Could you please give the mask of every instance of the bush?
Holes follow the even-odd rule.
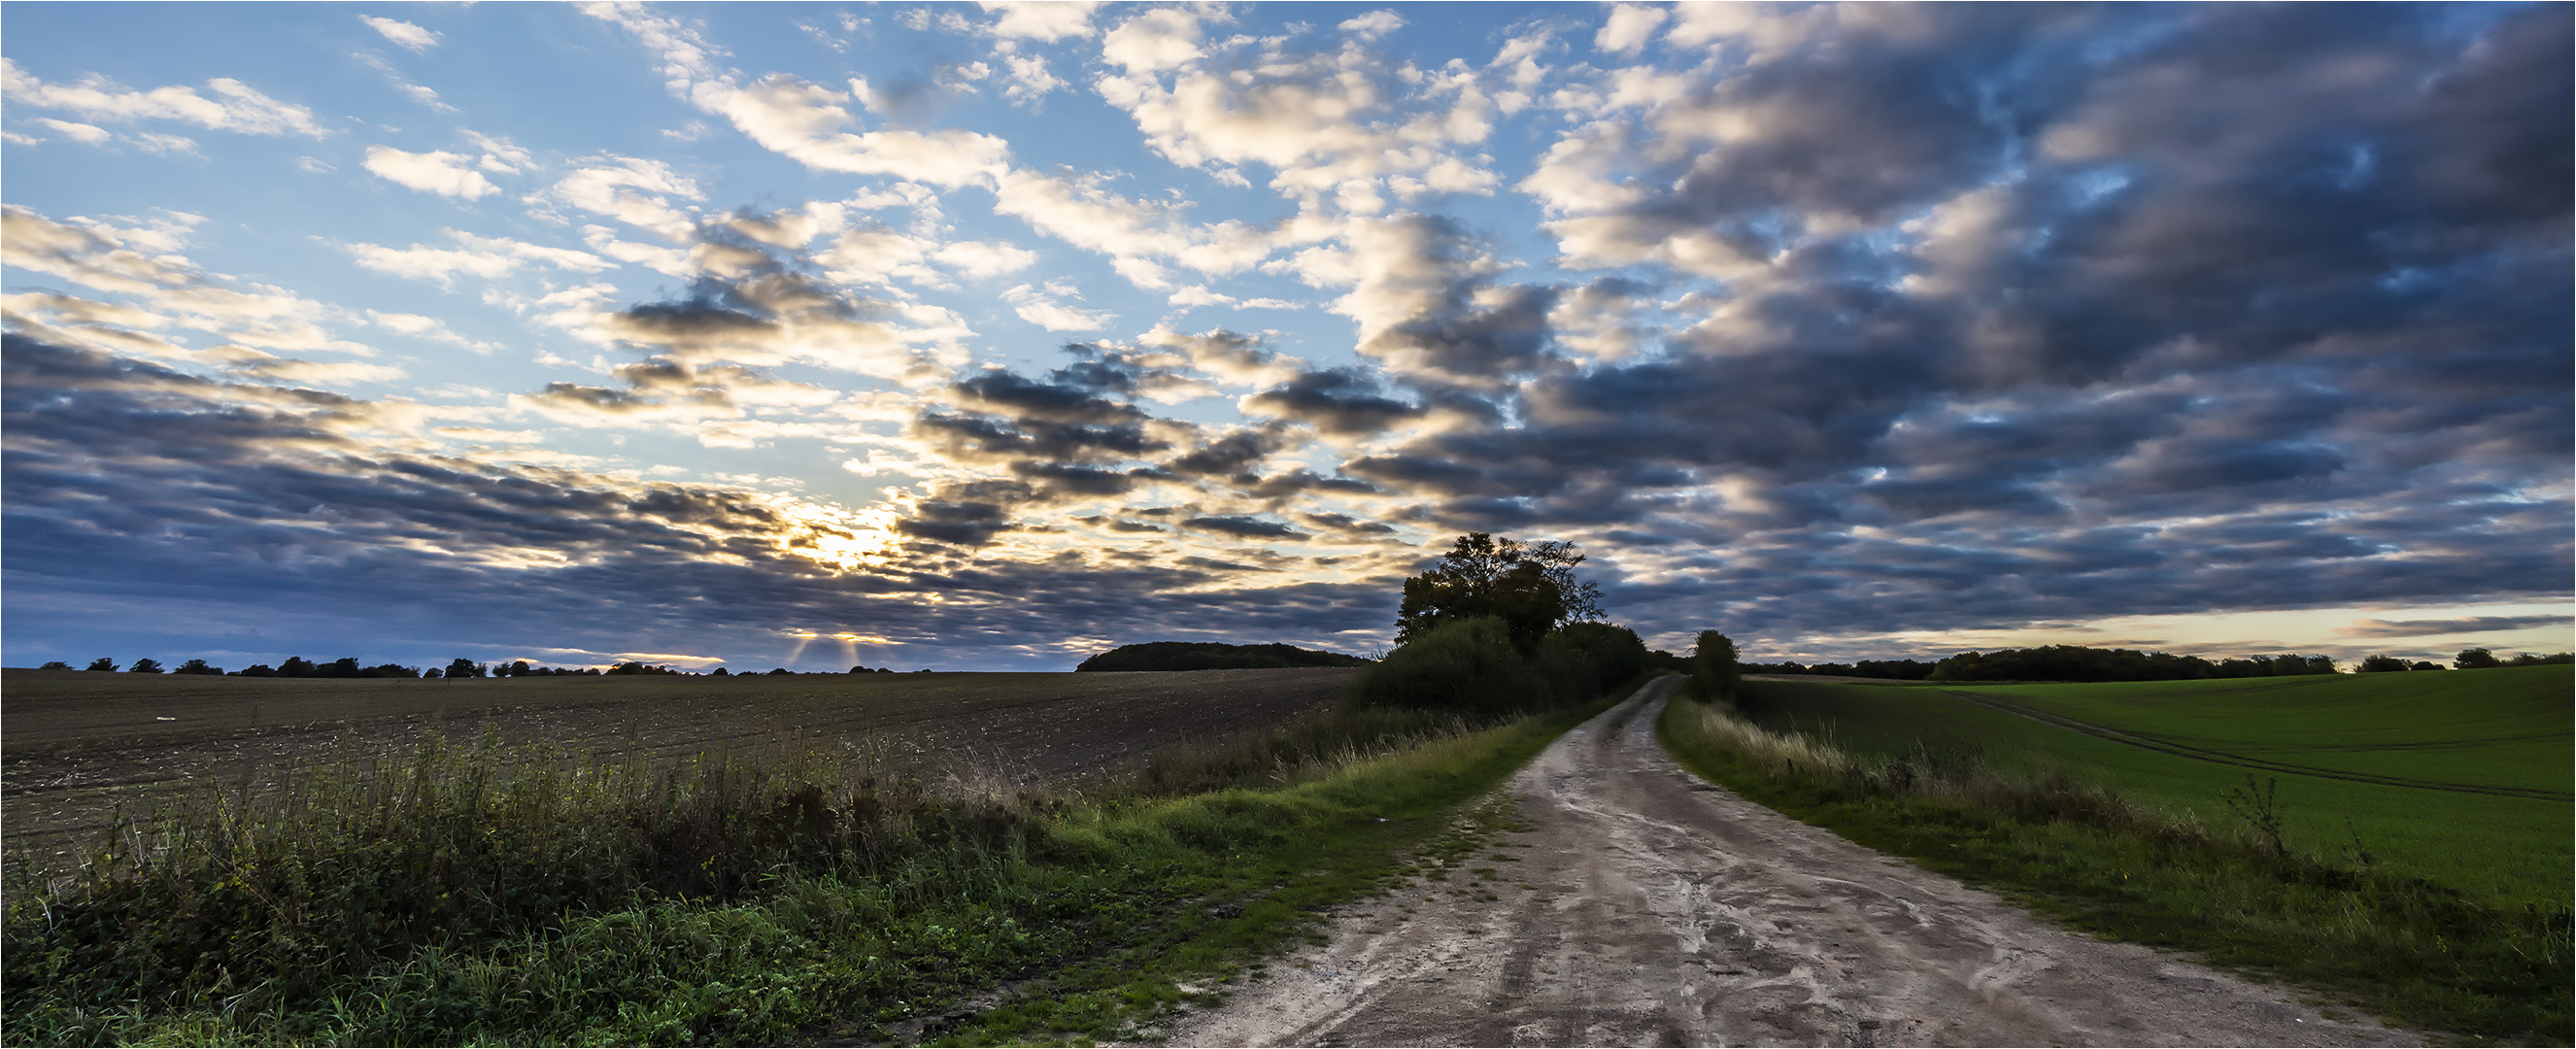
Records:
[[[1741,669],[1735,647],[1731,639],[1715,631],[1704,631],[1699,635],[1692,661],[1691,686],[1700,699],[1711,700],[1732,698],[1741,683]]]
[[[1354,700],[1362,707],[1403,707],[1444,709],[1479,715],[1499,715],[1539,709],[1550,704],[1552,689],[1534,672],[1535,668],[1513,645],[1506,625],[1497,617],[1483,617],[1442,624],[1427,631],[1365,671],[1354,689]]]
[[[1605,623],[1575,623],[1551,632],[1541,642],[1537,662],[1539,674],[1546,679],[1555,698],[1562,703],[1583,703],[1646,671],[1651,659],[1640,638],[1628,628]]]

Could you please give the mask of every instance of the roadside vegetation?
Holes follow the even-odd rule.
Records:
[[[891,762],[865,747],[716,749],[679,760],[423,735],[410,750],[307,764],[271,786],[198,788],[125,813],[72,874],[12,858],[7,871],[0,1038],[11,1044],[200,1043],[772,1043],[801,1040],[981,1043],[1150,1038],[1175,1007],[1214,1001],[1227,982],[1310,935],[1321,908],[1391,886],[1448,837],[1461,804],[1490,789],[1558,734],[1628,693],[1647,676],[1604,677],[1644,658],[1632,632],[1593,624],[1550,623],[1526,653],[1476,615],[1423,632],[1475,660],[1545,668],[1550,689],[1501,707],[1364,679],[1343,706],[1266,731],[1164,749],[1134,768],[1047,790]]]
[[[1696,673],[1696,700],[1671,704],[1658,730],[1686,767],[1749,798],[1867,845],[2004,892],[2071,925],[2114,938],[2196,952],[2208,962],[2320,990],[2396,1022],[2488,1042],[2564,1044],[2572,1033],[2568,850],[2569,674],[2562,664],[2430,676],[2326,676],[2124,684],[1979,686],[1973,695],[1934,688],[1765,681],[1724,684]]]

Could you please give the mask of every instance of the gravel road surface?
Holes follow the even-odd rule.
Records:
[[[2201,968],[2171,953],[2092,939],[2051,927],[1989,894],[1869,850],[1746,801],[1684,772],[1654,742],[1653,723],[1679,678],[1666,678],[1557,741],[1505,787],[1526,828],[1499,835],[1446,881],[1428,881],[1338,914],[1325,945],[1276,965],[1220,1007],[1182,1019],[1167,1031],[1171,1045],[2417,1045],[2419,1036],[2354,1016],[2331,1016],[2282,992]]]

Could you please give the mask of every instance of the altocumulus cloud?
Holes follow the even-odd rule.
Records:
[[[597,651],[786,650],[813,632],[893,638],[916,664],[1060,667],[1088,646],[1162,635],[1370,647],[1383,637],[1397,579],[1460,530],[1576,539],[1617,615],[1670,645],[1706,625],[1774,643],[2198,612],[2564,600],[2571,572],[2570,9],[1649,7],[1533,12],[1463,55],[1407,54],[1403,10],[1318,28],[1188,8],[1067,7],[807,31],[843,49],[915,32],[980,56],[909,74],[734,69],[722,29],[639,8],[602,9],[583,31],[654,80],[656,109],[730,123],[736,161],[804,169],[794,189],[741,188],[712,155],[459,131],[481,156],[349,142],[353,167],[419,190],[420,228],[316,234],[315,248],[420,296],[342,303],[224,276],[184,254],[203,218],[95,218],[12,200],[13,244],[5,475],[11,644],[73,643],[37,624],[166,609],[168,637],[217,637],[248,610],[306,624],[356,617],[400,652],[510,640]],[[422,404],[386,381],[438,374],[437,356],[332,373],[245,347],[371,352],[330,333],[431,303],[493,311],[478,337],[553,370],[481,397]],[[280,94],[209,84],[269,122],[218,116],[185,88],[149,93],[11,65],[12,102],[90,119],[189,119],[209,128],[320,135]],[[2344,636],[2389,637],[2548,627],[2563,616],[2355,622]],[[475,22],[367,24],[417,53],[464,51]],[[1117,168],[1065,146],[1054,119],[1124,143]],[[1076,111],[1053,76],[1080,67],[1105,109]],[[809,493],[827,473],[867,479],[852,495]]]

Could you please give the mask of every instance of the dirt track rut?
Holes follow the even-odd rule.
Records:
[[[2353,1017],[2333,1019],[2287,996],[2143,947],[2108,943],[2057,930],[1989,895],[1784,817],[1690,776],[1659,749],[1652,727],[1677,678],[1668,678],[1558,740],[1504,788],[1525,822],[1459,866],[1458,874],[1355,907],[1332,920],[1328,944],[1290,959],[1216,1009],[1176,1022],[1167,1039],[1174,1045],[2371,1045],[2420,1044],[2416,1035]]]

